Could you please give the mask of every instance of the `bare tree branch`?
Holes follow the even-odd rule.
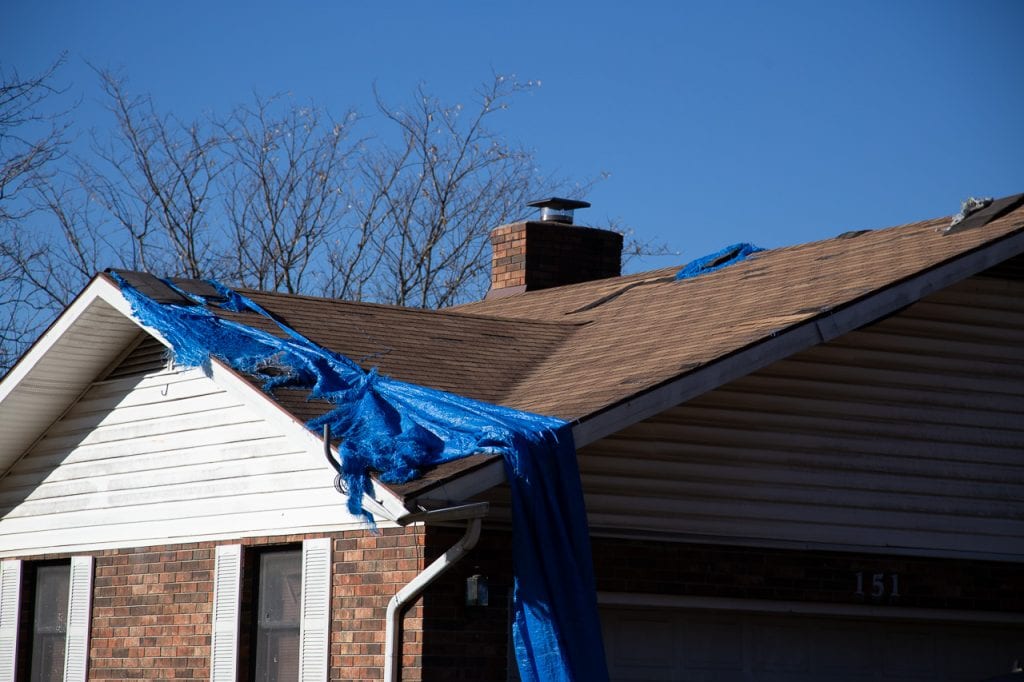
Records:
[[[31,212],[31,207],[25,204],[20,205],[15,201],[29,185],[38,181],[50,168],[53,162],[62,155],[65,143],[64,136],[67,125],[62,113],[52,114],[40,113],[46,99],[62,92],[51,84],[55,73],[65,61],[63,55],[40,73],[23,79],[14,68],[7,72],[0,71],[0,225],[24,217]]]
[[[378,112],[400,132],[402,146],[373,148],[364,153],[360,167],[363,185],[353,205],[364,233],[368,234],[376,247],[382,272],[372,279],[370,296],[391,303],[424,307],[441,307],[477,297],[485,290],[489,263],[487,235],[494,227],[523,217],[528,200],[546,192],[564,189],[564,184],[537,174],[532,152],[509,143],[486,126],[491,117],[506,108],[514,95],[534,87],[497,74],[492,81],[478,90],[476,104],[469,112],[461,105],[445,105],[421,87],[417,89],[412,106],[404,109],[392,108],[377,94]]]
[[[479,89],[472,107],[445,104],[420,86],[405,107],[390,107],[376,91],[378,135],[351,141],[351,129],[364,123],[351,111],[337,119],[316,105],[300,105],[284,97],[259,98],[220,117],[207,115],[188,123],[158,110],[150,96],[130,94],[125,80],[107,71],[96,71],[114,126],[103,134],[94,134],[89,157],[64,159],[58,173],[53,162],[61,158],[62,127],[35,111],[51,89],[47,83],[60,62],[36,79],[8,78],[0,93],[0,125],[6,186],[20,193],[19,210],[0,214],[6,227],[0,234],[0,314],[13,321],[0,328],[0,370],[4,369],[98,269],[114,266],[196,278],[216,277],[247,287],[439,308],[481,296],[488,283],[490,229],[525,217],[527,201],[549,193],[578,196],[587,190],[538,174],[532,151],[508,141],[490,126],[515,96],[535,86],[498,75]],[[50,124],[44,135],[28,145],[19,125]]]
[[[219,142],[202,122],[183,123],[171,116],[158,114],[150,97],[129,95],[125,81],[109,72],[99,71],[101,86],[116,123],[115,132],[104,140],[94,140],[93,152],[97,162],[80,162],[79,177],[93,198],[103,205],[134,246],[137,261],[143,268],[190,277],[211,276],[215,259],[212,251],[217,235],[208,222],[209,205],[219,169],[214,158]]]
[[[352,150],[347,144],[348,127],[357,119],[351,111],[340,122],[314,106],[285,106],[283,112],[275,112],[284,102],[279,98],[263,99],[256,97],[254,107],[238,106],[227,120],[218,124],[229,164],[224,190],[226,212],[235,242],[225,257],[230,263],[229,271],[236,280],[248,286],[293,293],[307,290],[312,284],[308,281],[312,269],[321,264],[322,250],[337,236],[339,220],[347,205],[348,179]]]

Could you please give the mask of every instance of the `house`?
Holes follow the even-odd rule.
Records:
[[[586,506],[604,645],[612,680],[976,680],[1006,672],[1024,656],[1024,194],[985,204],[954,226],[945,218],[740,256],[738,248],[703,263],[705,274],[677,280],[678,267],[618,277],[619,238],[609,233],[568,224],[525,222],[495,229],[492,292],[483,301],[440,312],[251,291],[241,292],[271,316],[219,310],[216,315],[280,336],[275,318],[320,345],[404,381],[571,422]],[[27,679],[32,668],[48,679],[383,679],[464,680],[515,679],[509,631],[512,562],[509,490],[501,457],[483,453],[440,464],[405,484],[373,483],[360,500],[378,528],[347,509],[345,491],[324,459],[325,438],[304,425],[331,407],[296,388],[264,393],[251,377],[215,360],[202,369],[168,364],[160,334],[136,322],[123,282],[161,306],[218,293],[205,283],[122,273],[98,275],[0,384],[0,680]],[[447,555],[446,573],[428,574]]]

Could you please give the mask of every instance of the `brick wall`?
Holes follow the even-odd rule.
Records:
[[[794,550],[776,550],[597,538],[592,542],[599,591],[734,598],[1018,612],[1024,610],[1024,581],[1018,564]],[[89,681],[134,679],[209,680],[214,542],[96,551]],[[427,682],[454,681],[503,682],[508,679],[509,596],[512,584],[511,534],[486,527],[476,548],[439,581],[404,615],[403,679]],[[382,679],[386,607],[391,596],[460,537],[462,528],[395,528],[375,534],[365,530],[334,533],[330,680],[377,680]],[[468,608],[464,602],[465,580],[475,572],[489,577],[490,606]],[[300,542],[323,534],[245,539],[242,544],[255,548]],[[880,575],[886,593],[872,596],[874,576]],[[247,649],[242,646],[240,674],[246,675]],[[898,596],[892,595],[892,576],[898,576]],[[857,595],[858,574],[862,575],[862,594]]]
[[[477,546],[466,557],[430,588],[424,596],[423,682],[507,682],[508,676],[509,601],[512,585],[511,534],[485,527]],[[427,562],[432,561],[458,540],[464,528],[428,528],[427,533]],[[490,598],[487,607],[466,607],[465,602],[466,579],[476,572],[488,578]]]
[[[213,543],[194,543],[134,549],[106,550],[95,555],[95,568],[89,680],[93,681],[133,679],[165,679],[208,680],[211,624],[213,557]]]
[[[348,531],[335,536],[333,575],[330,680],[380,680],[383,676],[386,610],[390,598],[423,569],[425,534],[422,528],[384,528],[377,536],[367,531]],[[423,614],[421,603],[417,603],[404,613],[402,640],[403,680],[422,680],[422,636]]]
[[[91,553],[95,560],[89,682],[152,679],[209,680],[209,667],[214,557],[214,541],[136,548],[103,550]],[[422,570],[425,534],[422,528],[390,528],[377,534],[364,530],[326,534],[333,538],[332,632],[330,643],[330,680],[382,680],[386,607],[393,594]],[[418,602],[406,613],[403,653],[406,680],[421,680],[422,608]],[[251,538],[223,543],[256,548],[296,543],[325,534]],[[243,577],[242,623],[250,622],[253,585]],[[248,639],[240,637],[239,679],[248,678]],[[245,553],[244,571],[252,570],[254,552]],[[52,555],[35,559],[62,559],[67,555]]]

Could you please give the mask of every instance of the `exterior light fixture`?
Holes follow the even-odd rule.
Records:
[[[485,606],[489,606],[489,585],[487,576],[481,574],[478,571],[466,579],[465,605],[470,607]],[[478,566],[473,569],[479,571]]]

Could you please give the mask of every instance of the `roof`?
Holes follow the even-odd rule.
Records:
[[[440,311],[432,311],[256,291],[241,291],[278,318],[315,342],[394,378],[516,408],[575,421],[577,441],[588,442],[776,360],[889,314],[927,294],[1024,253],[1024,194],[1001,203],[1006,212],[988,221],[970,218],[950,232],[949,217],[880,230],[845,233],[831,239],[755,253],[740,263],[692,279],[675,280],[678,267],[497,298]],[[447,482],[452,476],[482,469],[488,459],[475,457],[461,464],[454,463],[399,491],[407,496]],[[277,391],[275,401],[303,422],[327,409],[297,391]],[[28,369],[16,367],[0,385],[0,420],[4,415],[4,399]],[[255,313],[219,313],[269,328]],[[203,287],[201,283],[182,281],[182,287]],[[159,283],[149,294],[161,295]]]
[[[949,217],[885,229],[845,233],[831,239],[759,252],[732,266],[696,278],[676,281],[673,268],[483,301],[456,308],[463,313],[578,324],[570,343],[561,344],[531,371],[508,396],[514,406],[571,419],[585,419],[610,406],[812,320],[827,318],[867,297],[988,246],[992,246],[1024,231],[1024,206],[986,225],[946,234]],[[1017,255],[1020,247],[1009,247],[1002,257]]]
[[[1024,206],[988,224],[948,234],[941,230],[950,223],[946,218],[875,231],[851,232],[832,239],[754,253],[741,263],[693,279],[675,280],[676,267],[509,296],[437,311],[247,290],[240,290],[291,327],[318,343],[394,378],[532,412],[579,422],[623,401],[815,319],[825,319],[869,296],[1024,230]],[[301,417],[307,418],[324,409],[284,392],[278,398]],[[265,324],[256,314],[233,314],[249,324]]]

